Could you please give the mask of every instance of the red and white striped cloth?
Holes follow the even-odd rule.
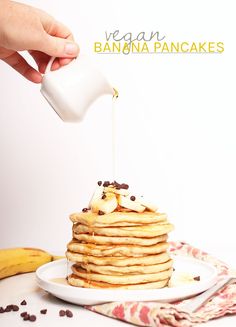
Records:
[[[236,283],[226,286],[196,312],[189,314],[181,311],[179,305],[192,300],[185,300],[169,304],[168,303],[146,302],[126,302],[122,303],[118,302],[114,302],[100,305],[89,306],[85,307],[90,310],[113,318],[118,319],[140,326],[146,326],[165,327],[169,326],[180,327],[190,327],[197,323],[207,322],[208,320],[217,318],[229,314],[236,314]],[[219,276],[223,276],[232,274],[232,270],[224,263],[203,251],[183,242],[170,242],[170,251],[176,254],[186,255],[211,263],[217,268]]]

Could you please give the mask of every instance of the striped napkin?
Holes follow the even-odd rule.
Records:
[[[114,302],[105,304],[90,306],[86,306],[87,309],[113,318],[122,320],[135,325],[142,326],[146,326],[165,327],[169,326],[180,327],[190,327],[197,323],[202,323],[229,314],[236,314],[236,283],[225,286],[222,290],[221,290],[195,313],[188,313],[181,311],[180,306],[192,300],[184,300],[169,304],[170,303],[144,302]],[[217,268],[219,277],[235,274],[225,263],[211,256],[205,252],[190,245],[184,242],[170,242],[170,251],[175,254],[190,256],[212,264]]]

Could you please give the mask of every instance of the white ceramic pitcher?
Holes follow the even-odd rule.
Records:
[[[99,97],[105,94],[109,94],[114,95],[115,92],[113,88],[108,82],[104,75],[99,71],[87,57],[83,56],[79,56],[67,65],[64,66],[55,71],[51,71],[52,64],[55,58],[51,58],[46,69],[41,86],[41,92],[51,106],[63,121],[68,122],[76,122],[81,121],[90,105]]]

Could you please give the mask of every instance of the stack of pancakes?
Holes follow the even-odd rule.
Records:
[[[130,205],[128,201],[131,197],[119,187],[115,188],[113,193],[117,201],[117,207],[111,212],[106,212],[99,210],[97,201],[111,201],[109,194],[112,193],[110,188],[108,192],[102,185],[98,186],[102,188],[102,197],[94,197],[89,209],[85,209],[80,213],[71,214],[70,218],[73,223],[73,240],[68,244],[66,255],[68,260],[72,262],[72,273],[68,277],[68,283],[74,286],[92,288],[146,289],[157,288],[161,288],[167,285],[172,273],[172,261],[167,251],[168,250],[167,235],[174,227],[167,221],[166,214],[150,210],[151,204],[147,207],[140,203],[135,198]],[[119,201],[119,197],[122,193],[127,194],[122,196],[128,197],[123,201]],[[107,211],[112,209],[106,206],[99,202],[101,207]],[[128,207],[136,208],[139,212],[133,210]],[[127,207],[121,207],[119,203],[122,203]],[[92,209],[97,208],[96,212]],[[140,206],[146,207],[141,209]],[[119,191],[118,196],[116,192]]]

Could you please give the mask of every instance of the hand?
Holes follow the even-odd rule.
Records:
[[[0,0],[0,58],[29,80],[35,83],[40,83],[42,80],[42,75],[45,71],[48,62],[51,56],[57,57],[52,66],[52,70],[58,69],[61,66],[68,64],[72,59],[78,55],[79,51],[79,47],[74,41],[73,36],[68,28],[43,11],[33,7],[8,0]],[[38,71],[28,64],[26,60],[20,55],[18,51],[23,51],[27,50],[34,59],[38,67]]]

